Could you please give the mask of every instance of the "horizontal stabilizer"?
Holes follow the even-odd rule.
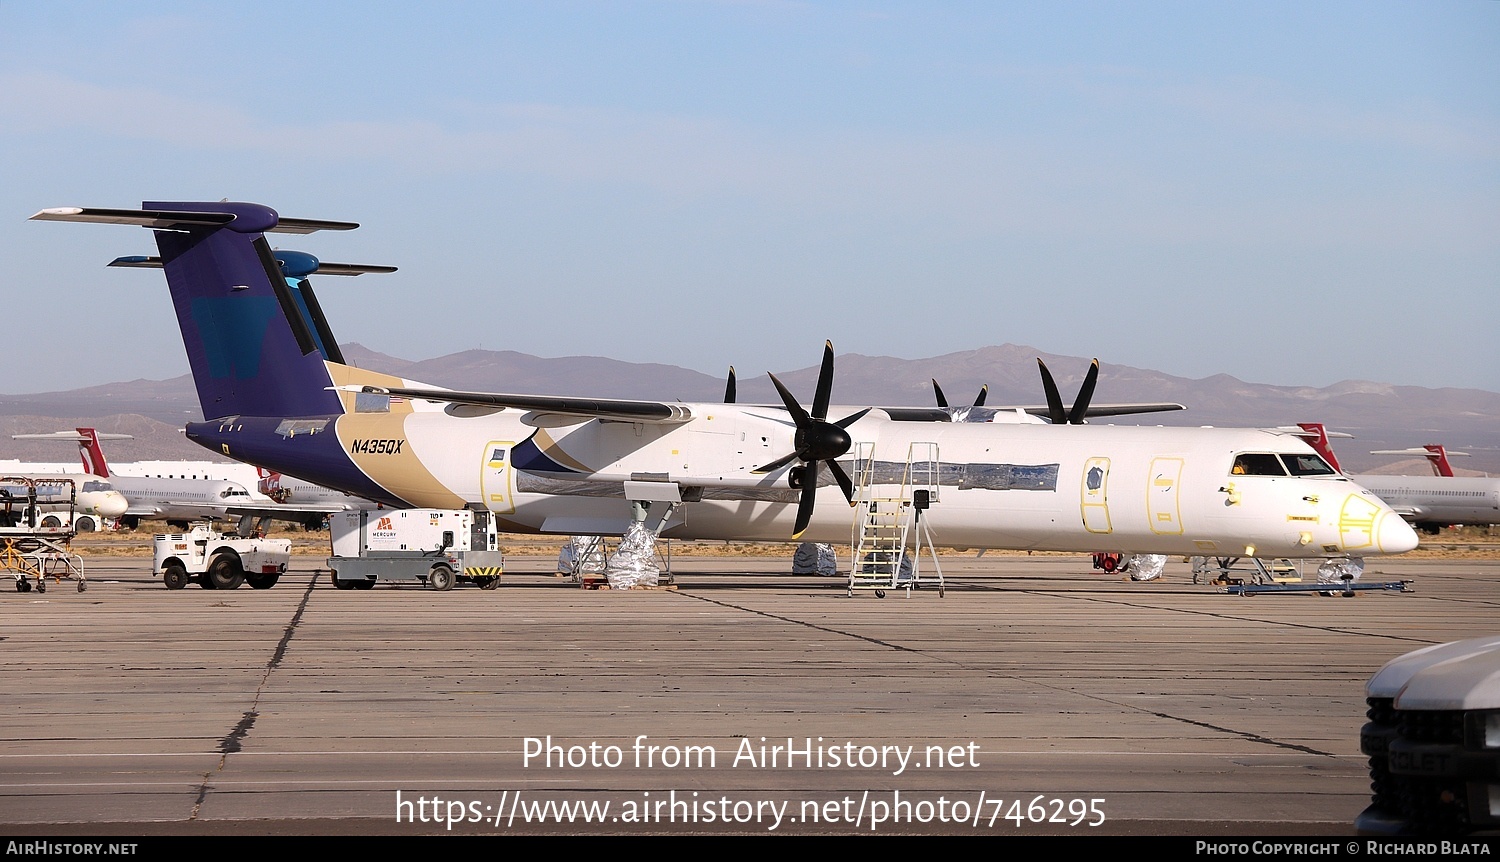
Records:
[[[42,220],[112,224],[135,225],[156,229],[171,229],[199,226],[226,226],[240,217],[230,212],[201,212],[158,210],[145,210],[71,207],[45,208],[32,216],[31,220]],[[352,230],[358,227],[358,223],[338,221],[277,217],[275,224],[262,230],[266,232],[307,234],[320,230]]]
[[[437,389],[392,388],[354,385],[331,387],[339,391],[358,392],[481,407],[513,408],[546,414],[615,421],[663,424],[683,424],[693,419],[692,409],[681,403],[487,393],[461,392]]]
[[[1313,430],[1299,426],[1279,426],[1265,430],[1306,438],[1317,438],[1317,432]],[[1329,431],[1325,429],[1323,435],[1329,438],[1337,438],[1354,439],[1355,435],[1349,433]]]
[[[1369,454],[1376,455],[1404,455],[1421,456],[1426,457],[1433,454],[1430,450],[1422,447],[1413,447],[1413,448],[1389,450],[1372,450]],[[1468,457],[1471,453],[1456,451],[1445,451],[1445,454],[1450,458],[1455,456]]]
[[[398,271],[398,267],[385,265],[352,264],[328,262],[318,260],[311,271],[298,274],[305,275],[314,272],[321,275],[356,276],[367,273],[392,273]],[[135,255],[118,257],[107,265],[113,267],[162,269],[161,257],[155,256]]]
[[[11,439],[24,440],[44,440],[75,443],[88,442],[92,439],[107,440],[120,440],[133,439],[133,435],[116,433],[98,433],[92,438],[81,434],[76,431],[59,431],[48,433],[22,434],[11,435]]]

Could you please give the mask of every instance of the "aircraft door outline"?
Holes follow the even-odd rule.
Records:
[[[1113,532],[1108,506],[1107,490],[1110,459],[1106,457],[1092,457],[1085,460],[1080,489],[1080,501],[1082,524],[1087,532],[1099,534],[1108,534]]]
[[[499,514],[513,514],[515,510],[514,503],[514,481],[511,466],[511,455],[514,445],[514,441],[490,441],[485,447],[480,479],[480,494],[485,506],[489,511]]]
[[[1147,507],[1150,529],[1156,535],[1182,535],[1184,531],[1181,515],[1181,476],[1184,466],[1184,460],[1180,458],[1159,457],[1152,460],[1148,474]]]

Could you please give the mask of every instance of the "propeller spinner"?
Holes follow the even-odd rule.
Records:
[[[827,421],[827,412],[831,395],[834,356],[832,343],[827,341],[811,411],[805,410],[778,379],[772,374],[767,373],[795,423],[794,451],[754,470],[758,474],[770,473],[794,461],[800,462],[788,475],[790,487],[801,490],[792,539],[799,538],[809,525],[814,507],[820,462],[826,464],[848,500],[853,503],[854,491],[851,479],[836,460],[852,447],[852,439],[846,429],[870,411],[868,407],[836,422]]]

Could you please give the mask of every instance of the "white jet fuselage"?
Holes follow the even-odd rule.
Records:
[[[1433,529],[1443,526],[1460,525],[1486,525],[1500,523],[1500,478],[1485,477],[1429,476],[1395,476],[1372,474],[1362,474],[1352,478],[1368,488],[1397,511],[1414,523]]]

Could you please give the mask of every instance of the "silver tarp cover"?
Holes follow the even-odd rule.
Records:
[[[628,589],[639,586],[654,586],[658,584],[660,570],[656,563],[655,536],[642,522],[632,522],[621,539],[615,553],[609,556],[605,574],[611,589]]]
[[[822,576],[837,576],[837,556],[833,547],[829,544],[805,542],[799,545],[793,559],[792,574],[812,574]]]
[[[1135,554],[1128,565],[1131,581],[1148,581],[1160,577],[1163,572],[1167,559],[1167,555],[1151,554]]]
[[[561,547],[557,565],[557,572],[577,576],[587,574],[603,574],[606,566],[603,540],[596,536],[572,536]]]
[[[1348,558],[1334,558],[1323,561],[1319,566],[1317,572],[1317,583],[1321,584],[1332,583],[1341,583],[1347,574],[1350,582],[1358,581],[1365,567],[1364,558],[1356,557]]]

